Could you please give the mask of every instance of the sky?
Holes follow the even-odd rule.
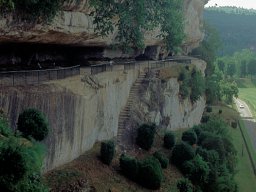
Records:
[[[216,3],[219,6],[233,6],[246,8],[251,9],[251,8],[256,9],[256,0],[209,0],[208,5],[207,3],[206,7],[211,6],[215,6]]]

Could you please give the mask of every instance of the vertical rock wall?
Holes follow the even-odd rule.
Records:
[[[100,141],[112,138],[117,135],[118,121],[118,116],[121,109],[126,103],[130,88],[137,77],[139,71],[129,71],[126,75],[121,72],[110,72],[99,74],[95,79],[101,79],[97,85],[93,86],[82,82],[80,77],[71,78],[52,83],[46,85],[23,87],[6,87],[0,91],[0,107],[8,116],[11,121],[11,126],[15,129],[18,115],[21,111],[29,107],[33,107],[42,111],[47,115],[51,129],[50,133],[46,140],[44,141],[47,147],[47,157],[45,161],[45,170],[49,170],[68,162],[76,158],[86,151],[90,149],[96,141]]]

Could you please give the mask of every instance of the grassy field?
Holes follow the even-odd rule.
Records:
[[[237,181],[239,188],[239,192],[254,192],[256,188],[256,178],[254,174],[248,154],[246,150],[244,142],[240,131],[239,128],[230,128],[230,134],[232,138],[235,147],[237,151],[237,162],[238,160],[237,169],[237,173],[235,176],[235,180]],[[232,108],[228,106],[222,105],[218,105],[220,106],[214,106],[211,115],[218,116],[223,119],[227,122],[230,123],[230,122],[238,120],[240,118],[238,113]],[[249,148],[255,159],[256,160],[255,150],[254,152],[253,147],[248,134],[244,127],[242,127],[244,133],[249,146]],[[219,114],[219,110],[223,110],[221,114]]]
[[[256,87],[252,88],[239,88],[239,98],[240,98],[248,104],[254,116],[256,117]]]
[[[244,79],[237,79],[236,81],[239,88],[239,98],[246,102],[249,106],[254,116],[256,117],[256,79],[242,78]]]
[[[234,142],[233,142],[237,151],[238,155],[237,154],[238,160],[237,168],[238,172],[235,176],[235,180],[237,181],[239,187],[239,191],[242,192],[254,192],[256,188],[256,178],[253,172],[253,170],[250,162],[249,157],[247,152],[239,129],[238,128],[236,129],[231,129],[230,133]],[[247,141],[249,141],[249,137],[247,136],[244,137],[248,138]]]

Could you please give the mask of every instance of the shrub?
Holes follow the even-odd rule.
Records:
[[[28,167],[26,163],[26,156],[25,148],[17,143],[19,142],[15,140],[8,140],[8,141],[1,143],[0,144],[0,152],[1,150],[0,157],[0,187],[1,189],[5,189],[7,191],[12,189],[18,182],[24,178],[29,168]]]
[[[133,180],[136,180],[138,175],[139,165],[138,161],[134,158],[124,154],[122,154],[119,160],[120,160],[120,167],[124,175]]]
[[[191,145],[196,144],[197,142],[197,136],[193,129],[190,129],[190,130],[183,132],[182,136],[182,140],[190,144]]]
[[[102,162],[108,165],[110,165],[113,159],[115,152],[115,145],[113,141],[111,139],[110,141],[106,141],[101,143],[101,158]]]
[[[201,145],[202,147],[208,150],[214,150],[218,152],[219,156],[222,160],[225,160],[225,149],[223,141],[219,136],[209,135],[202,141]]]
[[[159,189],[161,185],[161,183],[163,179],[163,175],[161,166],[159,162],[156,158],[152,157],[149,157],[144,160],[140,162],[139,170],[138,181],[141,185],[150,189]]]
[[[193,183],[197,185],[201,186],[207,183],[208,181],[209,172],[210,170],[208,165],[206,161],[204,161],[200,155],[196,155],[194,159],[184,162],[183,167],[183,171],[192,182]]]
[[[218,113],[221,114],[222,114],[222,110],[220,109]]]
[[[41,167],[43,160],[44,153],[44,149],[41,144],[37,143],[27,142],[19,138],[11,137],[11,138],[0,140],[0,187],[1,191],[8,191],[12,192],[13,191],[17,192],[32,191],[40,191],[35,189],[47,189],[41,184],[40,175]],[[40,190],[43,192],[46,190]]]
[[[207,106],[206,108],[206,112],[211,113],[212,111],[212,107],[211,106]]]
[[[160,162],[161,166],[163,169],[167,168],[167,167],[169,163],[169,159],[162,153],[157,151],[158,152],[156,152],[152,155]]]
[[[4,117],[4,115],[0,113],[0,135],[2,135],[6,137],[10,136],[11,134],[12,136],[12,132],[10,128],[9,127],[6,117]]]
[[[178,167],[178,168],[182,168],[183,163],[186,161],[193,159],[195,155],[195,151],[194,150],[191,146],[186,143],[182,142],[182,143],[175,145],[175,147],[173,149],[171,159],[172,163]]]
[[[41,141],[48,135],[49,129],[47,121],[44,115],[39,111],[35,109],[26,109],[20,114],[18,120],[17,129],[21,132],[24,137],[29,138],[31,137],[38,141]]]
[[[194,126],[193,126],[192,130],[196,133],[197,137],[198,139],[200,135],[203,130],[203,126],[201,125],[196,125]]]
[[[189,98],[188,97],[190,93],[190,88],[188,83],[184,81],[183,81],[180,86],[179,93],[182,98],[183,99]]]
[[[180,179],[177,183],[177,188],[178,188],[180,192],[193,192],[193,186],[190,180],[186,178],[182,178],[184,179]]]
[[[201,123],[207,123],[209,121],[210,117],[211,116],[205,115],[203,115],[201,121]]]
[[[231,122],[232,129],[233,128],[237,128],[237,122]]]
[[[136,140],[137,145],[146,150],[149,150],[152,146],[154,141],[154,137],[155,135],[156,129],[155,125],[150,125],[144,124],[138,128],[138,134]]]
[[[175,144],[175,134],[174,136],[173,132],[169,131],[165,133],[164,138],[164,147],[171,150]]]
[[[191,91],[190,98],[193,103],[200,99],[200,98],[203,94],[205,90],[205,82],[204,77],[203,77],[201,72],[194,69],[192,72],[190,84],[191,88]]]

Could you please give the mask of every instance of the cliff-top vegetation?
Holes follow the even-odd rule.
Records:
[[[116,38],[116,46],[126,51],[130,50],[131,48],[136,49],[145,49],[144,37],[147,32],[156,30],[159,38],[163,40],[167,50],[173,50],[177,49],[184,39],[183,24],[183,1],[177,0],[165,0],[161,1],[149,0],[125,0],[119,1],[111,0],[107,1],[97,0],[90,0],[89,4],[92,10],[91,15],[94,19],[95,31],[101,36],[106,36],[113,33],[116,28],[118,31]],[[27,23],[41,23],[50,22],[59,12],[65,0],[46,0],[42,1],[38,0],[0,0],[0,11],[2,16],[5,16],[6,14],[13,13],[14,19]]]

